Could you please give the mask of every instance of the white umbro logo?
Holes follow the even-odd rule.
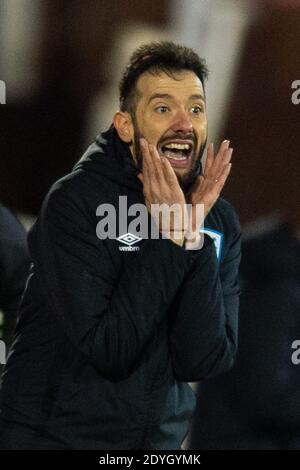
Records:
[[[119,246],[119,250],[122,251],[139,251],[140,248],[131,246],[142,240],[142,238],[130,233],[126,233],[117,238],[117,240],[127,246]]]
[[[130,246],[142,240],[143,239],[135,235],[130,233],[126,233],[116,239],[122,243]]]
[[[206,234],[212,238],[214,242],[215,247],[218,261],[220,261],[222,253],[223,243],[224,234],[220,232],[210,228],[204,228],[199,231]]]

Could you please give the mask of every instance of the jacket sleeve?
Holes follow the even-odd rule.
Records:
[[[88,213],[71,197],[60,190],[50,192],[46,199],[39,217],[28,238],[29,247],[39,285],[47,298],[51,312],[56,315],[69,340],[91,361],[101,374],[111,379],[119,380],[127,377],[138,364],[144,349],[167,314],[167,310],[184,278],[190,270],[194,257],[168,239],[153,240],[149,239],[144,241],[138,254],[132,261],[127,269],[119,265],[119,257],[112,257],[107,244],[118,243],[113,240],[99,240],[96,235],[96,227],[89,219]]]
[[[182,287],[175,300],[174,319],[170,333],[170,341],[171,353],[175,378],[180,381],[192,382],[215,376],[231,368],[234,362],[237,346],[238,313],[239,303],[239,266],[241,254],[241,240],[240,227],[235,217],[235,229],[232,237],[220,266],[217,260],[213,241],[206,236],[204,246],[193,266],[189,276],[184,281]]]

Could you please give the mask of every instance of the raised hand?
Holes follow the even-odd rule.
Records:
[[[140,143],[143,160],[142,172],[138,176],[143,184],[143,191],[148,210],[154,218],[161,232],[167,234],[173,241],[182,246],[184,241],[184,234],[187,223],[187,217],[185,197],[179,184],[175,173],[171,165],[165,157],[159,155],[155,146],[149,143],[144,139],[140,139]],[[174,206],[174,211],[171,215],[170,224],[166,219],[162,213],[158,213],[153,207],[154,204],[165,205],[169,207]]]
[[[219,150],[215,157],[214,152],[213,144],[209,144],[207,151],[207,159],[203,175],[198,177],[191,191],[187,196],[187,202],[192,203],[192,229],[197,232],[200,228],[196,222],[196,208],[197,204],[203,204],[203,220],[199,222],[201,226],[205,218],[219,197],[231,170],[232,163],[230,163],[233,150],[234,149],[229,147],[230,141],[226,140],[222,142]]]

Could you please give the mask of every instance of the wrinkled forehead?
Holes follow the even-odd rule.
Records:
[[[177,71],[170,73],[170,75],[165,72],[154,73],[144,72],[139,78],[136,85],[139,97],[143,104],[147,104],[152,95],[157,94],[168,94],[179,99],[187,99],[191,96],[196,95],[201,95],[204,99],[204,92],[202,83],[198,76],[194,72],[186,70]]]

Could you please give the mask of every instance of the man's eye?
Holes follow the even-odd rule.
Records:
[[[154,109],[156,110],[156,111],[160,113],[166,113],[168,111],[168,107],[166,106],[160,106]]]
[[[203,108],[199,106],[193,106],[191,109],[192,113],[197,114],[199,114],[203,112]]]

